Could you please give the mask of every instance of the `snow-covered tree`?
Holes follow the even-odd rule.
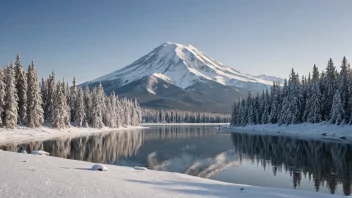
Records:
[[[44,122],[44,118],[42,104],[42,100],[41,91],[39,86],[38,77],[35,68],[34,62],[32,61],[31,65],[28,67],[27,78],[28,89],[27,94],[27,111],[26,124],[27,126],[32,128],[36,127],[40,127],[43,123]]]
[[[45,121],[49,122],[47,123],[52,123],[53,121],[55,105],[57,90],[56,91],[57,86],[55,78],[55,74],[53,71],[52,73],[47,80],[45,84],[46,85],[46,89],[44,93],[45,93],[46,97],[43,101],[45,103],[44,114]]]
[[[268,90],[265,90],[265,95],[263,91],[264,96],[262,102],[263,111],[262,116],[261,123],[264,124],[268,124],[268,120],[270,113],[270,109],[269,104],[270,106],[269,95]]]
[[[73,83],[70,95],[70,110],[71,118],[71,122],[73,122],[77,121],[78,118],[75,116],[77,116],[76,109],[77,102],[76,102],[78,95],[77,90],[76,79],[74,76]]]
[[[85,119],[86,125],[91,125],[92,123],[92,112],[93,108],[91,107],[93,107],[92,102],[92,95],[88,86],[87,85],[84,93],[84,103]]]
[[[321,111],[321,93],[319,87],[318,82],[313,82],[310,87],[310,96],[306,105],[307,117],[307,121],[313,123],[317,123],[321,122],[322,118]]]
[[[301,116],[302,97],[303,99],[301,86],[299,80],[299,78],[298,74],[296,74],[293,68],[291,71],[288,87],[289,92],[288,97],[288,101],[290,112],[288,119],[289,119],[287,123],[290,124],[296,124],[300,123],[302,114]]]
[[[64,115],[65,127],[69,127],[70,125],[70,120],[71,122],[70,116],[71,118],[70,109],[70,94],[69,87],[68,83],[65,83],[64,79],[62,85],[61,83],[62,89],[62,94],[63,92],[65,99],[66,97],[65,103],[63,103],[64,107],[65,111],[66,110]]]
[[[27,83],[27,78],[26,73],[23,68],[20,56],[20,54],[17,54],[15,66],[14,68],[15,72],[15,80],[18,97],[18,123],[25,124],[26,120],[27,106],[27,88],[28,90]]]
[[[336,80],[337,78],[336,69],[332,60],[331,58],[327,64],[325,78],[322,85],[323,89],[322,96],[324,99],[322,106],[323,104],[323,116],[325,120],[330,120],[331,105],[333,100],[333,97],[337,88],[336,83],[337,85]]]
[[[83,126],[83,122],[86,116],[85,115],[85,110],[84,97],[84,93],[82,87],[80,86],[79,88],[78,86],[77,97],[74,101],[75,101],[74,109],[75,114],[74,116],[75,120],[74,121],[77,125],[81,127]],[[72,112],[72,107],[71,110]]]
[[[103,118],[104,125],[108,127],[112,127],[113,123],[111,122],[114,122],[112,117],[113,117],[112,113],[113,115],[112,104],[110,102],[110,98],[104,94],[104,98],[105,104],[106,109],[103,114],[104,114]]]
[[[65,83],[61,83],[60,80],[56,85],[56,90],[54,99],[54,103],[53,116],[51,123],[52,127],[57,128],[65,128],[69,126],[67,122],[67,121],[69,117],[69,113],[67,110],[67,101],[64,91],[65,93]]]
[[[278,122],[280,110],[280,96],[281,92],[279,83],[276,83],[274,82],[271,93],[272,98],[271,103],[271,109],[269,117],[269,122],[275,124]]]
[[[55,128],[61,128],[70,127],[72,122],[76,125],[80,127],[84,125],[99,128],[106,126],[113,128],[131,125],[139,125],[143,115],[137,100],[132,100],[125,98],[119,100],[113,91],[110,96],[106,95],[101,84],[91,91],[87,85],[85,91],[76,85],[76,79],[73,80],[73,85],[71,91],[69,84],[64,81],[65,80],[56,82],[54,71],[47,79],[42,78],[41,82],[39,82],[37,73],[33,62],[29,65],[27,73],[24,71],[21,60],[19,53],[16,58],[16,65],[13,61],[10,66],[5,68],[3,73],[0,67],[0,124],[5,127],[10,128],[14,128],[18,124],[25,124],[29,127],[40,127],[45,122]],[[174,122],[181,120],[181,116],[180,112],[171,111],[171,117]],[[204,114],[197,116],[197,120],[205,120]]]
[[[351,89],[349,86],[350,70],[346,57],[343,57],[343,59],[339,76],[338,77],[338,88],[341,95],[341,100],[343,108],[345,111],[345,115],[344,119],[347,121],[351,120],[350,119],[351,113],[351,108],[349,108],[349,101],[351,97],[351,92],[350,94]]]
[[[92,127],[97,128],[101,128],[104,126],[103,121],[103,107],[102,107],[104,104],[103,96],[97,88],[93,88],[92,99],[92,120]]]
[[[6,85],[4,81],[4,74],[0,66],[0,116],[1,114],[0,119],[0,123],[3,124],[4,107],[5,93]]]
[[[331,109],[330,122],[331,123],[339,125],[339,124],[343,124],[344,120],[344,112],[343,107],[341,101],[340,94],[338,90],[337,89],[333,98],[333,101]]]
[[[116,122],[115,120],[117,127],[121,127],[122,125],[123,109],[121,106],[121,104],[120,99],[119,101],[116,95]]]
[[[6,128],[10,128],[12,129],[16,127],[17,126],[18,114],[18,102],[17,104],[18,99],[16,87],[15,83],[14,64],[15,63],[11,62],[11,65],[5,69],[5,85],[6,83],[5,90],[4,111],[3,123]]]
[[[111,119],[110,123],[112,128],[116,128],[118,127],[117,122],[117,116],[118,112],[116,100],[116,96],[114,92],[112,92],[108,99],[109,99],[109,103],[110,109],[109,108],[110,114],[110,119]]]

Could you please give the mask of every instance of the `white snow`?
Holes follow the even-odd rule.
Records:
[[[81,135],[97,133],[112,131],[123,130],[135,129],[142,128],[144,128],[140,126],[134,127],[131,126],[118,128],[111,128],[105,127],[101,129],[92,128],[88,128],[82,127],[83,128],[73,127],[62,129],[57,129],[46,127],[34,128],[20,127],[20,126],[14,129],[10,129],[0,128],[0,142],[2,143],[19,141],[30,140],[36,139],[35,140],[47,138],[51,138],[65,136]]]
[[[262,76],[256,77],[240,72],[219,62],[209,57],[199,50],[191,45],[166,42],[148,54],[139,59],[133,63],[123,68],[89,82],[86,83],[109,81],[119,79],[124,82],[121,86],[142,78],[146,76],[153,76],[173,84],[182,88],[186,88],[191,86],[198,82],[207,80],[230,86],[245,87],[254,90],[260,91],[272,85],[272,81],[268,80]],[[268,79],[276,79],[274,76]]]
[[[285,79],[274,76],[270,76],[263,74],[255,76],[248,74],[247,75],[253,76],[251,77],[257,78],[268,81],[273,81],[278,82],[282,85],[284,84],[284,80]]]
[[[142,167],[136,166],[133,168],[136,170],[144,170],[142,171],[149,170],[145,167]]]
[[[337,125],[329,124],[325,122],[314,124],[309,123],[305,123],[293,125],[287,125],[289,126],[283,125],[279,126],[278,124],[253,125],[249,125],[242,127],[222,127],[220,131],[232,131],[239,132],[256,133],[261,134],[265,133],[274,134],[286,134],[304,137],[324,138],[333,139],[341,139],[341,137],[348,139],[352,139],[352,125]]]
[[[45,151],[39,150],[33,150],[31,153],[31,154],[36,155],[44,155],[48,156],[51,154]]]
[[[107,171],[108,170],[106,166],[102,164],[96,164],[92,166],[92,170],[98,171],[96,170],[103,171]]]
[[[177,197],[190,198],[197,197],[201,198],[208,197],[217,197],[274,198],[308,198],[317,197],[321,198],[336,197],[344,197],[339,195],[334,195],[305,191],[264,187],[260,187],[220,182],[182,174],[157,171],[138,171],[133,168],[110,165],[105,165],[110,171],[97,172],[92,170],[93,163],[52,157],[42,157],[34,155],[26,155],[2,151],[0,154],[0,162],[7,162],[1,164],[0,175],[0,197],[32,198],[63,197],[84,197],[88,198],[107,197],[126,197],[154,198]]]
[[[202,125],[207,126],[214,126],[225,125],[229,125],[229,123],[143,123],[139,125],[144,126],[162,126],[179,125],[187,125],[202,126]]]

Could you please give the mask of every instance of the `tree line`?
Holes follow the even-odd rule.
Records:
[[[274,82],[272,87],[254,96],[249,92],[247,98],[242,98],[235,102],[232,109],[231,124],[237,126],[242,126],[256,124],[276,124],[283,125],[297,124],[306,122],[311,123],[317,123],[325,121],[330,123],[339,125],[346,124],[352,124],[352,73],[350,65],[344,56],[340,68],[338,72],[331,58],[329,59],[326,69],[320,72],[315,64],[311,73],[309,73],[308,77],[304,76],[300,79],[298,74],[292,68],[288,80],[286,78],[283,86],[276,82]]]
[[[143,113],[142,119],[144,123],[199,123],[226,123],[230,122],[231,116],[232,115],[213,113],[199,112],[195,112],[179,110],[164,110],[146,109],[142,109]]]
[[[108,97],[105,93],[101,84],[97,87],[90,89],[87,85],[83,91],[83,87],[76,85],[76,81],[74,78],[72,87],[69,87],[68,83],[64,81],[56,81],[54,72],[47,78],[39,81],[33,60],[28,67],[27,73],[23,68],[20,56],[18,53],[14,64],[13,60],[9,66],[5,66],[3,70],[0,67],[0,112],[1,110],[0,122],[1,126],[7,128],[14,128],[18,125],[24,125],[31,128],[35,128],[44,125],[56,128],[64,128],[72,126],[101,128],[105,126],[115,128],[122,126],[135,126],[139,125],[142,117],[142,112],[137,100],[124,98],[120,99],[113,92]]]

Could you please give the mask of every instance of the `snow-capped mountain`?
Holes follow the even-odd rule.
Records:
[[[268,81],[275,82],[279,82],[281,86],[282,85],[284,84],[284,80],[285,79],[281,78],[274,76],[269,76],[264,74],[260,74],[262,75],[252,76],[252,77]]]
[[[86,83],[90,86],[94,86],[99,83],[103,84],[105,90],[108,92],[114,91],[120,95],[131,97],[138,97],[143,106],[146,102],[156,104],[155,100],[175,100],[176,106],[185,104],[179,104],[180,100],[188,104],[187,108],[191,108],[194,102],[201,106],[207,105],[213,106],[212,111],[216,111],[218,105],[212,103],[221,103],[221,105],[227,105],[221,111],[225,110],[236,98],[246,95],[249,90],[256,92],[260,91],[272,85],[272,81],[267,80],[261,77],[256,77],[240,72],[213,59],[191,45],[166,42],[131,64],[118,70]],[[165,108],[176,108],[172,105]],[[148,95],[148,99],[144,99]],[[184,97],[176,99],[181,96]]]
[[[154,76],[184,89],[193,85],[197,82],[205,80],[213,81],[225,85],[240,87],[250,87],[256,89],[262,89],[268,85],[272,85],[272,82],[261,78],[257,78],[240,72],[217,61],[209,57],[196,48],[190,45],[185,45],[167,42],[161,45],[148,54],[139,59],[130,65],[94,80],[88,83],[106,81],[122,79],[122,86],[146,76]]]

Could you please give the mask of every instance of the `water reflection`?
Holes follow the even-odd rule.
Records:
[[[25,150],[29,153],[34,150],[43,150],[49,152],[51,156],[100,163],[120,164],[118,162],[120,158],[129,158],[133,156],[136,156],[143,142],[149,142],[153,140],[170,140],[195,138],[214,134],[217,132],[214,127],[196,126],[198,127],[180,126],[159,126],[161,127],[156,127],[151,130],[147,129],[143,130],[136,130],[116,131],[108,133],[75,137],[64,137],[55,139],[51,139],[43,141],[34,141],[18,143],[11,143],[0,145],[0,149],[7,151],[20,152],[21,150]],[[160,141],[159,145],[164,148],[156,150],[164,150],[168,146]],[[147,162],[147,155],[144,155],[144,160],[139,159],[139,161],[144,161],[146,166]],[[178,143],[183,145],[182,141]]]
[[[2,150],[18,152],[24,149],[29,153],[33,150],[44,150],[50,153],[51,156],[92,162],[101,163],[113,163],[118,160],[119,157],[129,157],[136,153],[142,144],[142,133],[139,131],[121,131],[117,132],[113,132],[102,134],[88,136],[72,137],[67,137],[42,141],[37,141],[21,143],[13,143],[2,145],[0,147]]]
[[[186,138],[195,137],[199,137],[211,135],[215,134],[217,132],[215,126],[210,126],[212,127],[206,126],[195,126],[193,127],[185,125],[177,125],[171,126],[173,125],[169,126],[164,126],[154,127],[152,131],[148,130],[147,129],[147,133],[144,133],[143,139],[146,140],[154,140],[175,139]]]
[[[292,138],[284,136],[256,135],[250,135],[243,133],[232,133],[231,138],[236,152],[240,157],[240,162],[244,158],[249,158],[254,163],[260,164],[265,170],[268,165],[271,165],[274,176],[278,172],[288,172],[291,176],[294,189],[301,184],[302,177],[307,178],[314,183],[315,190],[318,191],[322,187],[327,187],[331,194],[335,194],[338,185],[342,185],[343,191],[345,195],[351,195],[352,165],[352,158],[351,145],[346,143],[341,142],[314,140],[305,140],[296,138]]]

